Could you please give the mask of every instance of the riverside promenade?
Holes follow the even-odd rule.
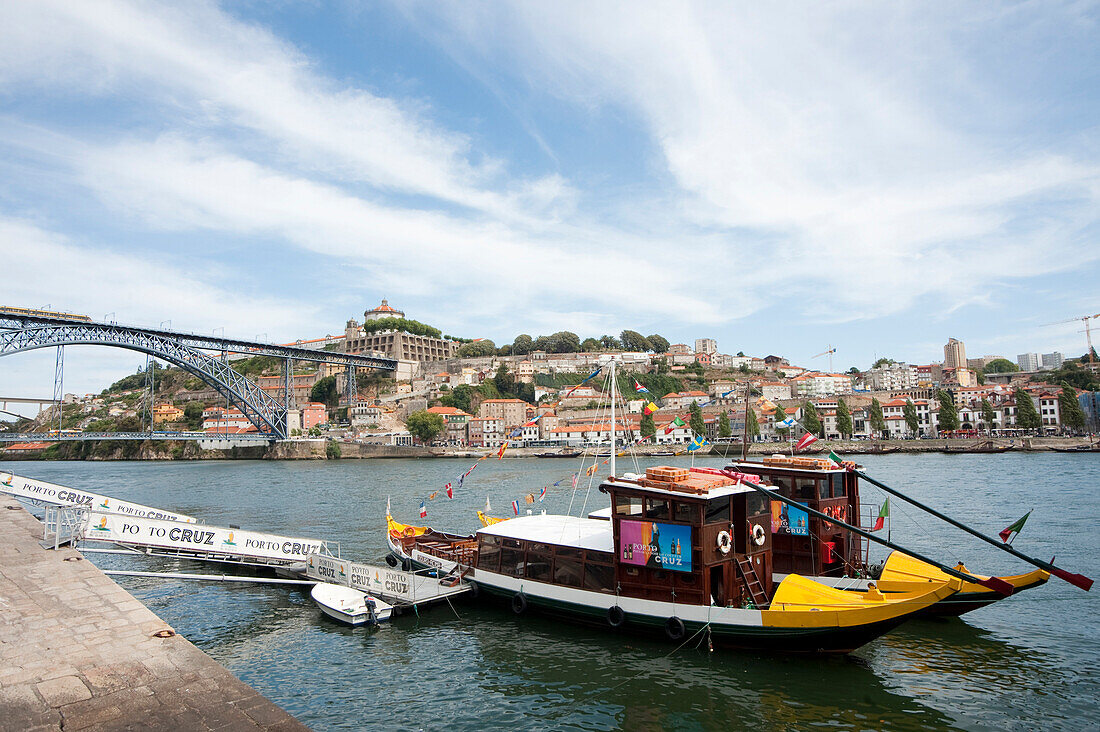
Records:
[[[239,679],[181,636],[74,549],[46,550],[39,545],[43,526],[11,498],[0,498],[0,731],[61,730],[307,730],[305,726]]]

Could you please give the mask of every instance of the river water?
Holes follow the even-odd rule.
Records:
[[[315,730],[357,729],[869,729],[1100,729],[1100,589],[1087,593],[1054,578],[1048,584],[956,619],[911,622],[846,657],[799,657],[698,649],[608,633],[464,601],[403,616],[376,632],[343,627],[322,617],[305,592],[285,587],[119,577],[120,583],[197,646]],[[510,502],[553,483],[543,509],[577,514],[586,498],[584,477],[575,497],[569,488],[576,462],[562,459],[484,460],[449,502],[441,488],[473,464],[471,459],[288,462],[7,462],[0,469],[193,515],[208,523],[337,541],[345,558],[376,562],[383,556],[385,500],[391,496],[395,518],[416,522],[419,503],[435,490],[427,522],[439,528],[470,531],[478,526],[475,513],[489,497],[498,516],[511,512]],[[1100,573],[1097,489],[1100,455],[1036,454],[863,456],[869,474],[991,534],[1035,508],[1016,544],[1019,550],[1093,577]],[[961,559],[974,571],[1001,575],[1028,571],[1030,566],[893,500],[892,538],[949,564]],[[197,563],[157,558],[88,555],[101,567],[186,572],[213,571]],[[606,496],[592,490],[585,511],[606,506]],[[877,488],[862,487],[864,504],[882,501]],[[646,464],[689,464],[688,458],[656,458]],[[721,466],[721,458],[701,458],[695,465]],[[620,458],[620,473],[633,468]]]

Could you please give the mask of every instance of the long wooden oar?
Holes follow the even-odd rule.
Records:
[[[956,527],[961,529],[982,540],[1056,576],[1086,591],[1090,590],[1093,580],[1080,574],[1069,572],[1056,567],[1051,563],[1035,559],[1016,550],[1006,543],[998,541],[904,494],[869,476],[862,471],[856,470],[855,473],[865,480],[892,495],[903,500]]]
[[[831,523],[836,524],[850,531],[889,548],[902,552],[933,566],[948,575],[969,582],[979,584],[1006,596],[1011,595],[1014,589],[1010,583],[996,577],[985,579],[968,574],[942,564],[906,548],[862,530],[791,499],[778,494],[760,485],[745,481],[740,484],[750,487],[774,500],[778,500]],[[722,470],[721,473],[736,480],[740,479],[739,475],[731,471]]]

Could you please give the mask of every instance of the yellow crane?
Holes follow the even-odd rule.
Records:
[[[1084,323],[1088,348],[1087,352],[1090,364],[1094,363],[1093,354],[1093,345],[1091,339],[1090,320],[1100,318],[1100,313],[1092,315],[1080,316],[1045,324],[1043,326],[1050,326],[1063,324],[1072,322],[1081,321]]]
[[[828,350],[815,355],[816,356],[811,357],[815,359],[825,355],[829,355],[829,369],[831,374],[833,371],[833,362],[832,355],[838,350],[830,344]]]

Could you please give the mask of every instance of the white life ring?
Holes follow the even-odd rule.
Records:
[[[762,525],[759,524],[755,524],[750,532],[753,542],[758,546],[762,546],[766,540],[766,533]]]
[[[732,546],[732,537],[728,531],[722,530],[717,535],[717,549],[724,555],[728,554],[731,550]]]

